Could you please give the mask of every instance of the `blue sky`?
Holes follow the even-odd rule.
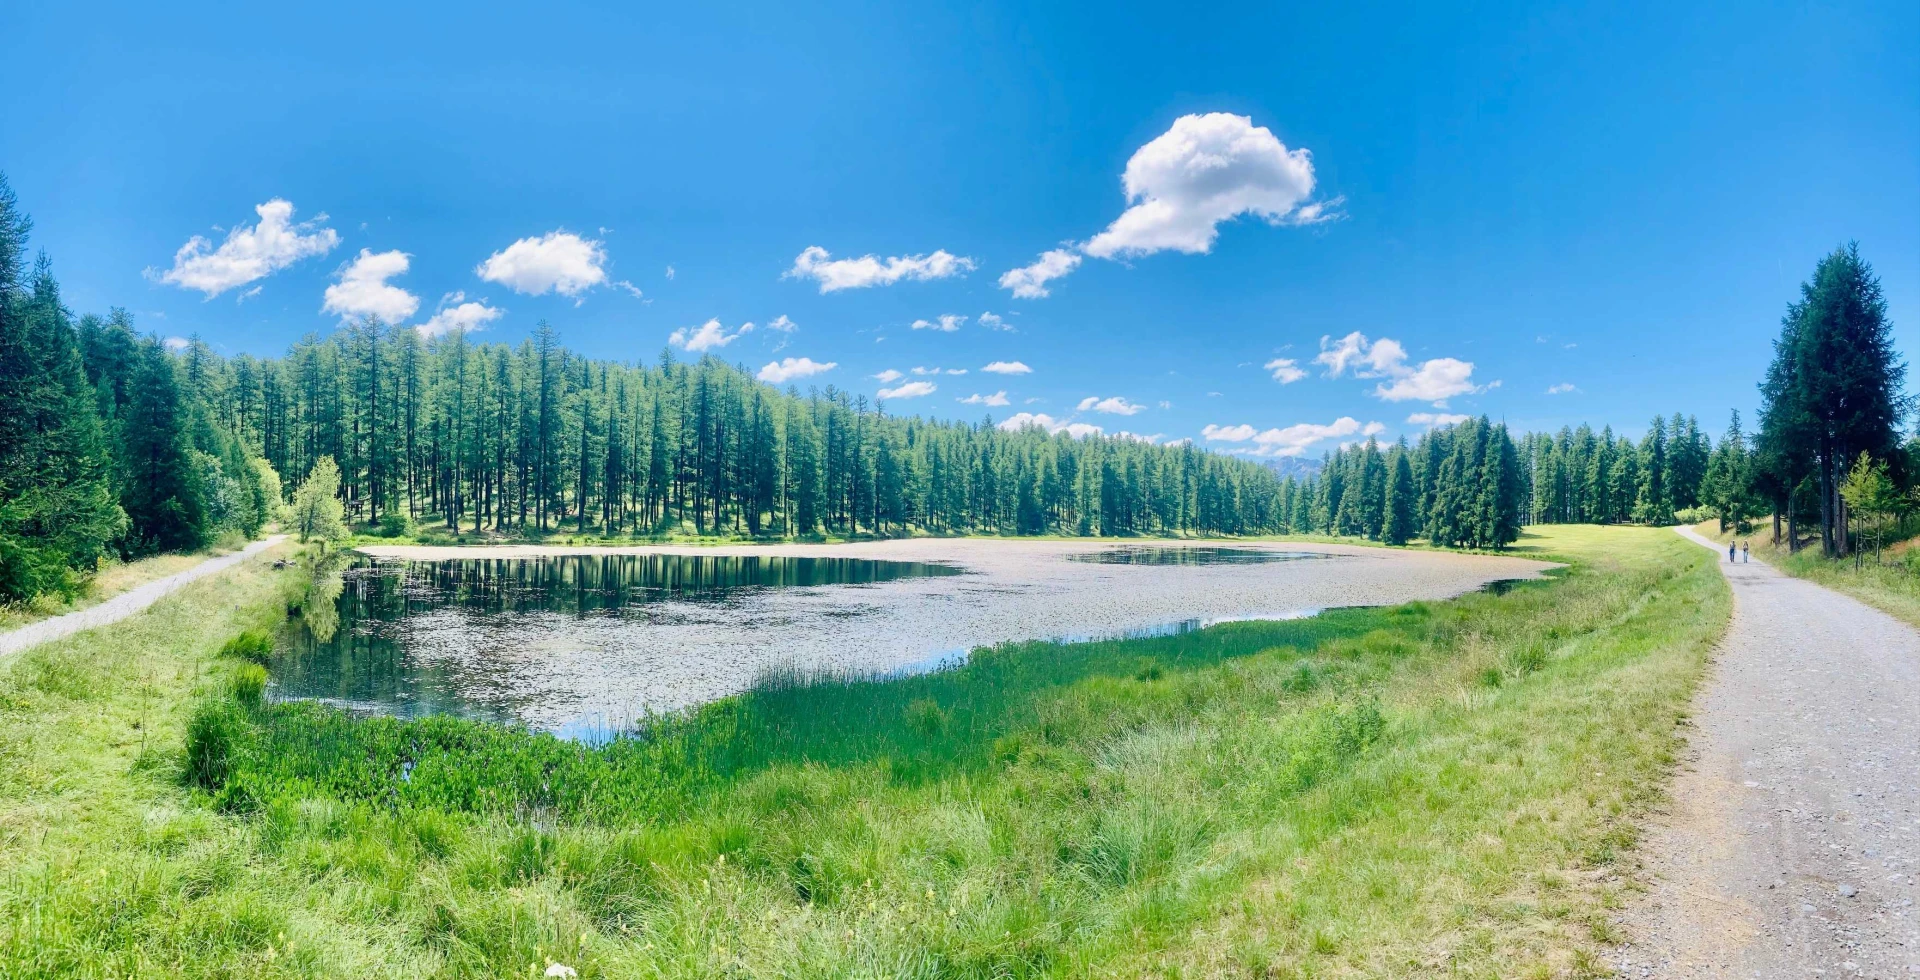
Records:
[[[834,368],[796,381],[892,395],[888,410],[951,417],[1033,415],[1248,452],[1313,454],[1366,432],[1417,433],[1423,416],[1483,412],[1527,429],[1585,420],[1638,432],[1651,412],[1696,412],[1717,431],[1731,406],[1750,411],[1780,313],[1821,253],[1854,238],[1882,276],[1904,351],[1920,341],[1920,6],[1905,4],[1216,6],[1199,13],[1168,6],[848,4],[643,9],[548,3],[535,8],[332,4],[317,14],[221,5],[37,5],[5,14],[0,158],[77,311],[127,306],[143,329],[265,356],[356,311],[383,310],[411,324],[475,322],[482,338],[517,342],[542,317],[588,355],[652,361],[673,337],[757,370],[791,357]],[[1071,272],[1019,291],[1006,275],[1050,253]],[[984,373],[992,362],[1020,362],[1029,373]]]

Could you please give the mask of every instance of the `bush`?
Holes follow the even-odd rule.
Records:
[[[378,526],[378,532],[382,537],[395,538],[410,536],[414,530],[413,523],[410,518],[403,514],[397,513],[389,513],[381,517]]]
[[[264,665],[270,661],[274,646],[272,634],[265,630],[248,630],[228,641],[220,650],[221,655],[230,656],[249,661],[255,664]]]
[[[1686,525],[1696,524],[1704,521],[1719,518],[1719,511],[1715,508],[1706,504],[1676,511],[1674,515],[1676,523]]]
[[[227,700],[214,700],[203,705],[188,722],[187,731],[185,777],[190,784],[215,793],[223,787],[232,771],[235,748],[246,738],[248,725],[244,712],[239,705]]]
[[[265,668],[257,663],[247,663],[240,666],[234,674],[230,683],[230,690],[236,702],[249,707],[258,706],[262,701],[268,676]]]

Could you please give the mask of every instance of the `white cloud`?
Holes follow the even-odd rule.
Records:
[[[255,285],[236,294],[236,305],[242,304],[246,301],[259,296],[263,290],[263,286],[259,285]]]
[[[676,273],[674,266],[668,265],[665,269],[664,276],[668,281],[675,279]]]
[[[1310,224],[1331,218],[1326,204],[1307,204],[1316,184],[1310,153],[1304,149],[1289,150],[1269,129],[1253,125],[1252,118],[1225,113],[1181,116],[1166,132],[1139,148],[1129,160],[1121,181],[1130,207],[1107,228],[1084,245],[1087,254],[1104,258],[1139,256],[1170,249],[1188,253],[1209,253],[1222,222],[1250,213],[1273,224]]]
[[[989,363],[981,369],[986,372],[1005,375],[1028,374],[1032,371],[1030,367],[1019,361],[997,361]]]
[[[892,369],[886,369],[872,376],[876,380],[886,383],[890,383],[898,380],[905,376],[900,371]]]
[[[923,319],[917,319],[910,325],[913,330],[929,329],[944,332],[954,332],[968,319],[965,315],[943,314],[938,317],[936,321],[930,321]]]
[[[485,301],[468,301],[463,291],[444,295],[435,313],[430,319],[416,328],[422,336],[431,337],[457,329],[463,332],[470,332],[483,329],[485,325],[501,317],[506,311],[486,305]]]
[[[730,334],[716,317],[695,328],[679,327],[669,336],[669,343],[692,352],[701,352],[726,346],[754,328],[754,324],[749,321]]]
[[[202,292],[209,299],[229,289],[259,280],[306,258],[324,255],[340,243],[337,231],[321,226],[328,218],[323,212],[307,222],[292,223],[293,204],[277,197],[255,207],[260,222],[252,226],[241,225],[232,229],[217,250],[205,237],[195,235],[176,251],[172,267],[164,272],[149,268],[144,273],[149,279]]]
[[[1576,386],[1570,383],[1560,383],[1550,386],[1546,391],[1547,395],[1555,395],[1569,393],[1580,393],[1580,389]]]
[[[1265,363],[1262,368],[1271,372],[1273,379],[1283,384],[1288,384],[1302,379],[1306,377],[1307,372],[1299,367],[1295,359],[1281,358],[1276,358]]]
[[[935,367],[917,366],[911,369],[911,373],[918,376],[939,375],[943,374],[956,376],[968,374],[967,369],[946,369]]]
[[[978,322],[981,326],[992,330],[1005,331],[1013,331],[1015,328],[999,315],[991,312],[984,312],[978,316]]]
[[[1203,437],[1210,441],[1239,442],[1251,439],[1258,431],[1251,425],[1243,424],[1228,426],[1221,426],[1214,424],[1207,424],[1202,431]]]
[[[792,333],[799,329],[797,324],[790,320],[788,316],[782,314],[766,325],[766,329],[786,333]]]
[[[1466,421],[1471,417],[1464,414],[1434,413],[1421,412],[1412,414],[1407,418],[1408,423],[1426,425],[1430,427],[1451,425]]]
[[[1102,399],[1096,396],[1088,396],[1078,404],[1077,410],[1082,411],[1092,410],[1107,414],[1115,414],[1130,416],[1145,410],[1145,405],[1128,402],[1125,398],[1117,396]]]
[[[955,256],[941,249],[930,254],[889,257],[883,260],[871,254],[855,258],[834,260],[823,247],[810,246],[797,256],[793,266],[781,278],[810,278],[818,281],[821,294],[844,289],[889,285],[904,280],[934,280],[964,274],[976,266],[971,258]]]
[[[1082,257],[1069,249],[1052,249],[1042,253],[1036,261],[1027,266],[1009,270],[1000,277],[998,284],[1001,288],[1009,289],[1016,298],[1029,299],[1045,298],[1051,294],[1045,285],[1050,281],[1065,276],[1076,268],[1082,261]]]
[[[164,346],[169,350],[174,351],[179,351],[184,350],[190,346],[190,341],[186,338],[175,336],[168,336],[163,342]]]
[[[586,290],[607,283],[607,254],[600,243],[563,230],[556,230],[539,237],[521,238],[476,266],[475,274],[484,280],[499,283],[526,295],[542,295],[550,291],[575,298]]]
[[[1282,428],[1273,428],[1262,431],[1245,424],[1229,426],[1207,425],[1202,430],[1203,437],[1210,441],[1241,443],[1251,441],[1254,445],[1251,449],[1233,451],[1260,456],[1299,456],[1316,443],[1358,434],[1372,436],[1384,431],[1385,425],[1376,421],[1363,425],[1353,418],[1344,416],[1329,424],[1302,423]]]
[[[1158,444],[1164,437],[1164,433],[1146,434],[1138,434],[1123,430],[1113,434],[1115,438],[1127,439],[1150,444]]]
[[[876,397],[883,400],[915,398],[929,395],[937,391],[937,386],[931,382],[923,381],[910,381],[897,387],[891,388],[883,388],[878,391]]]
[[[1006,431],[1019,431],[1032,427],[1038,427],[1053,435],[1064,431],[1074,438],[1083,438],[1088,436],[1102,434],[1103,430],[1100,426],[1086,423],[1058,420],[1044,413],[1021,412],[1014,415],[998,424],[997,428]]]
[[[756,378],[761,381],[776,384],[782,384],[794,379],[807,377],[826,372],[837,367],[837,362],[818,363],[804,357],[798,358],[788,357],[766,365],[756,374]]]
[[[375,253],[363,248],[355,259],[338,272],[338,281],[325,289],[322,310],[346,318],[373,315],[389,323],[401,323],[419,308],[418,297],[386,281],[391,278],[405,274],[410,267],[410,255],[397,250]]]
[[[1385,378],[1372,391],[1375,396],[1388,401],[1426,401],[1443,408],[1450,397],[1484,391],[1499,384],[1477,385],[1472,382],[1473,363],[1453,358],[1436,358],[1422,362],[1416,367],[1406,363],[1407,353],[1401,344],[1386,337],[1372,342],[1357,330],[1336,341],[1328,335],[1321,338],[1321,351],[1314,361],[1327,367],[1328,377],[1338,377],[1350,371],[1355,378]]]
[[[627,292],[636,299],[642,299],[644,295],[641,289],[640,289],[628,280],[623,280],[614,281],[612,285]]]
[[[965,398],[956,399],[960,404],[981,405],[995,407],[1006,406],[1010,404],[1006,391],[1002,390],[989,395],[976,393]]]

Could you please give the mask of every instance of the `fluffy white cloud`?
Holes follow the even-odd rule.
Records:
[[[1470,416],[1463,414],[1435,413],[1420,412],[1411,414],[1407,419],[1408,423],[1426,425],[1430,427],[1451,425],[1466,421]]]
[[[453,292],[443,297],[434,315],[427,321],[415,328],[423,336],[429,337],[457,330],[468,332],[483,329],[485,325],[501,317],[506,311],[486,305],[485,301],[469,301],[463,292]]]
[[[1386,337],[1373,342],[1357,331],[1335,340],[1329,336],[1321,338],[1321,351],[1314,361],[1325,366],[1329,377],[1338,377],[1350,371],[1355,378],[1384,378],[1371,393],[1387,401],[1426,401],[1443,408],[1450,397],[1484,391],[1498,384],[1476,385],[1471,379],[1474,363],[1452,358],[1436,358],[1422,362],[1417,366],[1408,365],[1404,346]]]
[[[1189,253],[1210,252],[1220,223],[1248,213],[1274,224],[1318,222],[1330,217],[1325,205],[1305,204],[1316,186],[1310,152],[1304,149],[1289,150],[1268,128],[1255,126],[1250,118],[1226,113],[1180,116],[1167,131],[1134,152],[1121,179],[1130,207],[1107,228],[1084,245],[1087,254],[1104,258],[1145,255],[1168,249]]]
[[[911,323],[912,330],[928,329],[943,332],[954,332],[968,319],[965,315],[943,314],[934,321],[917,319]]]
[[[339,244],[338,232],[322,226],[328,218],[323,212],[307,222],[293,223],[294,207],[289,201],[276,198],[256,206],[258,224],[235,226],[216,250],[204,236],[192,236],[175,254],[172,267],[163,272],[148,267],[144,275],[157,281],[203,292],[208,299],[227,290],[265,277],[305,258],[324,255]]]
[[[1376,421],[1363,425],[1353,418],[1344,416],[1329,424],[1302,423],[1282,428],[1273,428],[1262,431],[1245,424],[1229,426],[1207,425],[1202,430],[1203,437],[1210,441],[1241,443],[1252,441],[1251,449],[1233,451],[1262,456],[1299,456],[1316,443],[1357,434],[1371,436],[1383,432],[1386,426]]]
[[[976,393],[965,398],[955,399],[963,404],[980,405],[995,407],[1006,406],[1010,404],[1006,391],[1002,390],[989,395]]]
[[[1083,438],[1088,436],[1102,434],[1103,430],[1100,426],[1086,423],[1058,420],[1044,413],[1020,412],[997,424],[997,428],[1006,431],[1018,431],[1031,427],[1037,427],[1054,434],[1065,432],[1074,438]]]
[[[1551,386],[1546,390],[1546,394],[1555,395],[1569,393],[1579,393],[1580,389],[1576,386],[1570,383],[1560,383]]]
[[[1078,404],[1077,410],[1082,411],[1092,410],[1107,414],[1115,414],[1130,416],[1144,410],[1146,406],[1128,402],[1125,398],[1117,396],[1102,399],[1096,396],[1088,396]]]
[[[937,391],[937,386],[931,382],[923,381],[911,381],[893,388],[883,388],[878,391],[876,397],[883,400],[915,398],[929,395]]]
[[[797,324],[790,320],[788,316],[781,314],[766,325],[766,329],[784,333],[792,333],[799,329]]]
[[[983,327],[994,330],[1005,331],[1011,331],[1015,328],[1006,322],[1004,318],[991,312],[983,312],[978,318],[978,323]]]
[[[986,372],[1005,375],[1028,374],[1032,371],[1030,367],[1019,361],[997,361],[989,363],[981,369]]]
[[[190,341],[186,338],[175,336],[168,336],[163,342],[164,346],[169,350],[178,351],[182,351],[186,349],[191,345]]]
[[[918,376],[939,375],[943,374],[956,376],[968,374],[967,369],[946,369],[935,367],[917,366],[911,369],[911,373]]]
[[[782,384],[794,379],[812,376],[831,370],[838,366],[836,362],[819,363],[805,357],[798,358],[788,357],[766,365],[756,374],[756,378],[761,381],[776,384]]]
[[[883,260],[871,254],[855,258],[834,260],[823,247],[810,246],[797,256],[793,266],[781,278],[807,278],[817,280],[821,294],[844,289],[889,285],[904,280],[934,280],[962,274],[976,268],[972,258],[956,256],[941,249],[930,254],[889,257]]]
[[[1150,444],[1158,444],[1164,437],[1164,433],[1146,434],[1138,434],[1123,430],[1113,434],[1115,438],[1127,439]]]
[[[905,376],[900,371],[892,369],[886,369],[872,376],[876,380],[886,383],[890,383],[898,380]]]
[[[998,283],[1001,288],[1009,289],[1016,298],[1031,299],[1044,298],[1051,295],[1045,284],[1050,281],[1065,276],[1076,268],[1082,261],[1082,256],[1069,249],[1054,249],[1042,253],[1036,261],[1027,266],[1009,270],[1000,277]]]
[[[1306,377],[1307,372],[1299,367],[1295,359],[1281,358],[1276,358],[1264,363],[1263,368],[1271,372],[1273,379],[1283,384],[1288,384],[1302,379]]]
[[[681,347],[690,352],[701,352],[725,346],[754,329],[754,324],[749,321],[730,334],[716,317],[695,328],[679,327],[669,336],[669,343],[674,346]]]
[[[399,323],[409,317],[419,308],[419,298],[386,280],[407,273],[411,256],[397,250],[375,253],[363,248],[357,257],[338,272],[338,281],[325,289],[322,310],[345,318],[375,316],[389,323]]]
[[[572,297],[607,282],[607,253],[599,242],[560,229],[536,238],[524,238],[493,254],[476,268],[475,273],[483,280],[499,283],[523,294],[541,295],[550,291]]]

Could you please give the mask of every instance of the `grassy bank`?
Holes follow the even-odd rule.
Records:
[[[1574,565],[1555,581],[1443,603],[1342,611],[1294,623],[1238,623],[1166,638],[1075,645],[1021,644],[981,653],[959,671],[887,681],[778,681],[602,749],[449,720],[355,722],[307,705],[258,705],[241,661],[214,652],[239,630],[271,621],[301,583],[255,563],[191,587],[132,622],[29,652],[0,677],[0,975],[533,976],[558,960],[589,976],[1094,976],[1567,975],[1589,972],[1619,880],[1610,867],[1671,760],[1677,722],[1728,611],[1727,593],[1706,552],[1663,530],[1558,527],[1522,544]]]
[[[79,596],[70,598],[51,593],[24,602],[0,603],[0,633],[45,619],[84,609],[151,582],[191,568],[208,558],[244,547],[243,541],[225,543],[233,545],[190,554],[162,554],[127,562],[113,562],[105,565],[92,576]]]

